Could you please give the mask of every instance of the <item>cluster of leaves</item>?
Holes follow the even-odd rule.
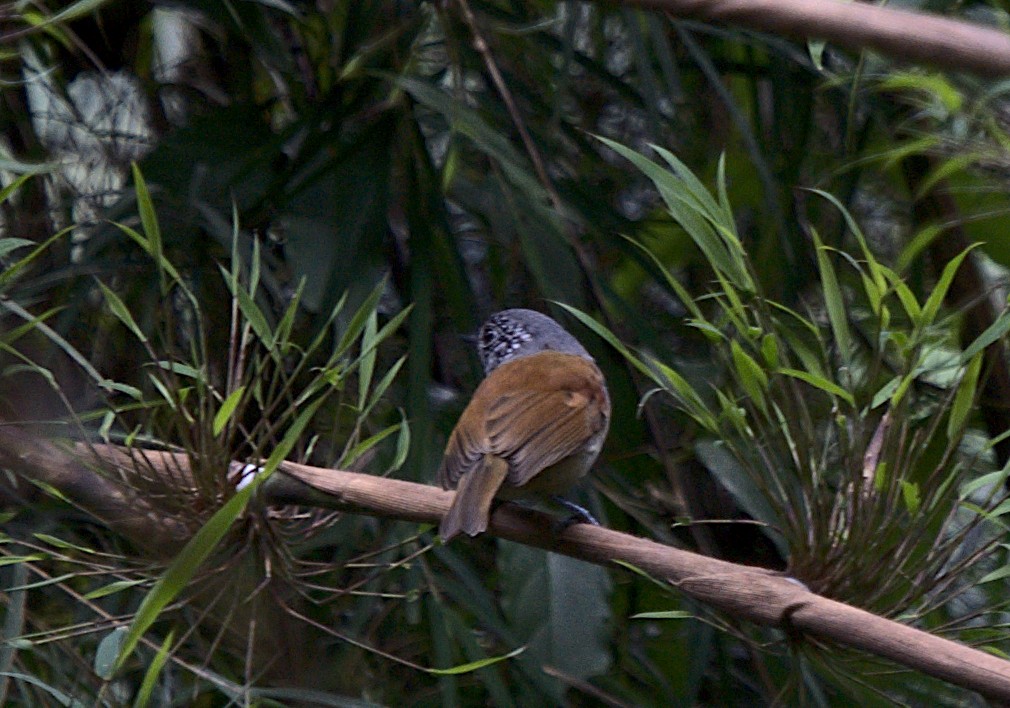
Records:
[[[968,429],[977,396],[983,350],[1010,332],[1010,308],[966,348],[960,348],[942,304],[967,251],[947,263],[924,302],[920,302],[902,278],[875,257],[858,225],[833,195],[817,192],[840,210],[861,252],[858,258],[825,246],[813,230],[821,288],[807,315],[763,296],[753,266],[739,239],[720,164],[715,196],[670,151],[654,146],[665,167],[609,139],[606,144],[650,176],[672,217],[705,255],[715,278],[709,293],[693,297],[659,261],[655,264],[688,312],[687,326],[701,331],[719,362],[720,379],[691,381],[655,356],[635,354],[605,328],[572,308],[572,313],[607,340],[700,428],[695,452],[788,560],[788,572],[817,592],[893,617],[984,641],[988,650],[1007,655],[1009,638],[997,626],[1006,604],[1001,582],[1007,575],[997,558],[1006,529],[1008,465],[998,469],[991,448],[996,443]]]
[[[306,459],[347,468],[367,457],[395,470],[403,464],[410,441],[406,421],[383,424],[392,414],[385,397],[405,358],[380,363],[378,351],[409,315],[409,307],[379,326],[378,304],[386,284],[381,282],[354,312],[346,312],[346,298],[336,304],[318,332],[304,345],[296,322],[303,317],[300,288],[277,316],[261,309],[260,253],[254,240],[248,269],[240,255],[242,236],[236,227],[230,268],[220,272],[231,298],[230,346],[223,352],[210,348],[204,307],[175,266],[166,258],[159,224],[142,174],[134,170],[141,230],[117,223],[117,229],[151,259],[163,306],[146,318],[162,325],[157,331],[146,330],[112,285],[95,278],[92,287],[109,335],[120,325],[149,359],[129,382],[109,379],[47,324],[58,310],[33,315],[12,298],[2,300],[5,323],[23,318],[23,324],[4,328],[0,349],[20,363],[3,369],[6,380],[30,373],[59,391],[64,382],[19,350],[21,338],[39,333],[76,362],[102,396],[102,404],[84,412],[68,407],[58,419],[31,424],[64,422],[60,435],[80,433],[94,443],[116,444],[132,451],[132,469],[121,469],[118,482],[150,504],[153,514],[176,522],[189,533],[175,540],[177,553],[167,569],[121,555],[117,544],[83,538],[71,511],[60,537],[38,531],[35,514],[5,513],[4,564],[15,567],[8,590],[14,608],[4,632],[12,643],[4,669],[26,692],[63,700],[68,693],[85,695],[88,680],[65,686],[55,668],[63,658],[46,647],[93,646],[95,679],[109,682],[142,640],[148,656],[135,699],[138,706],[147,704],[168,660],[198,681],[177,684],[171,692],[181,695],[205,682],[234,697],[253,695],[190,654],[208,643],[233,643],[238,633],[266,666],[278,659],[235,615],[264,592],[276,606],[252,615],[261,622],[310,600],[339,596],[365,581],[342,564],[320,559],[313,549],[320,537],[351,539],[347,553],[357,546],[360,524],[340,525],[342,516],[324,511],[267,509],[253,503],[256,491],[285,459]],[[61,602],[66,597],[92,618],[72,628],[52,627],[24,610]],[[61,233],[3,269],[2,286],[16,295],[16,281]],[[143,450],[153,445],[179,453],[186,461],[176,466],[152,463]],[[36,244],[4,238],[0,248],[10,254]],[[166,634],[160,644],[143,637],[157,621]],[[133,510],[109,505],[109,513],[129,515]],[[131,626],[108,631],[128,618]]]

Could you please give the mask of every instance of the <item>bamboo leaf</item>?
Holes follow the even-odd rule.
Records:
[[[131,166],[134,181],[137,204],[143,230],[150,248],[150,252],[159,265],[166,262],[162,238],[156,213],[150,193],[138,165],[134,162]],[[162,278],[162,289],[163,295],[167,286]]]
[[[214,417],[212,425],[213,436],[219,435],[229,420],[230,420],[246,389],[246,386],[239,386],[224,400]]]
[[[827,256],[826,249],[815,230],[812,229],[813,238],[822,285],[822,289],[831,327],[840,352],[844,360],[848,361],[853,353],[852,346],[852,339],[848,324],[847,312],[843,295],[836,276],[835,271]]]
[[[18,249],[28,247],[35,246],[35,242],[27,239],[11,237],[13,238],[4,238],[0,239],[0,259]]]
[[[351,318],[335,350],[334,356],[338,357],[348,350],[353,343],[357,340],[366,326],[370,317],[374,314],[387,283],[383,278],[374,288]]]
[[[506,654],[470,662],[446,669],[439,669],[429,668],[425,669],[426,672],[435,675],[447,676],[464,674],[469,673],[517,656],[526,650],[526,647],[520,647]]]
[[[974,405],[976,391],[984,355],[979,351],[970,361],[959,383],[951,406],[947,424],[947,436],[951,441],[960,434]]]
[[[1010,330],[1010,309],[1005,309],[994,322],[967,347],[961,355],[960,360],[962,365],[966,364],[977,354],[1006,335]]]
[[[638,613],[631,616],[630,619],[646,619],[661,620],[684,619],[692,619],[696,616],[689,612],[678,610],[672,610],[668,611],[658,611]]]
[[[869,271],[879,291],[882,292],[886,290],[886,281],[877,261],[873,254],[863,233],[858,224],[838,198],[828,192],[818,189],[811,189],[810,192],[824,198],[837,208],[842,215],[850,231],[857,240]]]
[[[367,353],[362,354],[358,372],[358,383],[359,387],[358,404],[359,410],[364,408],[372,381],[377,353],[377,349],[374,344],[377,327],[377,312],[373,309],[369,314],[361,341],[362,351]]]
[[[123,590],[133,588],[146,582],[146,580],[123,580],[110,583],[89,592],[83,596],[87,599],[95,599],[108,596],[119,592]]]
[[[964,260],[978,244],[975,244],[961,252],[946,264],[941,275],[922,309],[922,316],[919,324],[924,327],[932,324],[936,318],[938,311],[944,300],[958,269]]]
[[[98,284],[108,305],[110,310],[131,332],[142,344],[148,341],[146,336],[137,324],[129,310],[124,303],[115,292],[108,288],[102,281],[98,280]]]
[[[735,339],[731,341],[731,353],[737,373],[740,378],[740,382],[747,394],[762,410],[766,410],[764,393],[768,385],[768,377],[757,362],[745,352]]]
[[[266,350],[273,352],[275,341],[273,332],[265,316],[251,295],[233,275],[221,267],[221,272],[231,293],[235,297],[243,317],[252,329]]]
[[[913,323],[918,323],[922,321],[923,315],[923,310],[915,296],[905,282],[895,272],[888,268],[881,266],[881,270],[889,281],[904,309],[910,319]]]
[[[855,400],[851,393],[847,391],[840,386],[830,381],[823,377],[804,371],[787,368],[779,368],[778,373],[798,379],[825,392],[834,397],[840,398],[847,402],[850,406],[855,407]]]
[[[167,635],[160,646],[158,651],[145,672],[144,677],[133,704],[134,708],[146,708],[150,701],[157,679],[170,655],[170,650],[174,641],[175,633],[173,629]]]

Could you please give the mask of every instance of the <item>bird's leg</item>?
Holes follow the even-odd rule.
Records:
[[[574,513],[562,522],[559,531],[562,531],[574,523],[587,523],[596,526],[600,526],[598,520],[585,508],[569,500],[557,495],[553,495],[550,499]]]

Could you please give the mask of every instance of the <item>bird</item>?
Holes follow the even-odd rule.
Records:
[[[493,314],[480,328],[476,344],[485,375],[450,434],[436,478],[444,490],[457,489],[452,503],[438,530],[443,543],[463,533],[473,537],[487,530],[493,500],[558,496],[584,477],[599,454],[609,428],[611,404],[604,376],[586,349],[554,319],[530,309],[508,309]],[[576,505],[556,499],[577,511]]]

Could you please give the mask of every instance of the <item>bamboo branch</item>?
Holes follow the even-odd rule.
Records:
[[[796,581],[769,570],[726,562],[602,527],[580,524],[570,526],[559,534],[555,532],[556,521],[548,515],[516,505],[500,506],[492,516],[488,532],[498,537],[605,566],[621,561],[665,580],[697,600],[741,619],[805,633],[877,655],[1004,702],[1010,700],[1010,662],[951,640],[945,639],[810,592]],[[266,486],[266,493],[290,504],[298,498],[297,485],[302,483],[310,489],[308,500],[323,491],[335,508],[393,518],[437,524],[450,505],[454,494],[426,485],[286,462]]]
[[[945,69],[967,71],[990,77],[1010,75],[1010,35],[995,29],[930,14],[902,10],[859,2],[844,2],[837,0],[624,0],[624,4],[664,11],[673,16],[736,24],[753,29],[806,39],[821,39],[855,51],[871,49],[901,61],[926,64]]]
[[[997,700],[1010,701],[1010,663],[989,654],[815,594],[793,580],[769,570],[730,563],[604,528],[577,523],[557,534],[553,517],[518,505],[505,504],[492,515],[489,534],[604,566],[620,561],[666,581],[697,600],[741,619],[810,635],[877,655]],[[129,538],[146,540],[146,547],[168,540],[175,549],[187,526],[161,517],[139,495],[49,442],[9,428],[0,428],[0,463],[28,477],[49,484]],[[317,506],[407,521],[436,524],[449,508],[454,493],[423,484],[285,462],[260,488],[266,503]],[[143,455],[145,466],[177,471],[187,457],[167,452],[130,450],[108,445],[78,444],[75,451],[85,459],[102,461],[121,472],[126,461]]]
[[[134,466],[128,462],[131,456],[128,451],[111,447],[102,455],[103,446],[94,447],[78,443],[72,451],[63,449],[54,443],[9,425],[0,426],[0,467],[7,468],[34,482],[49,486],[86,511],[117,533],[156,555],[172,554],[180,549],[194,531],[189,524],[161,513],[135,490],[114,480],[109,472],[116,469],[129,474]],[[100,475],[99,468],[107,473]]]

